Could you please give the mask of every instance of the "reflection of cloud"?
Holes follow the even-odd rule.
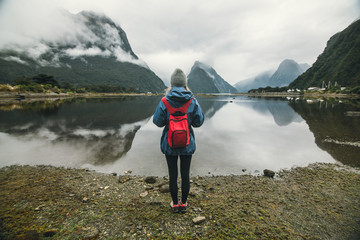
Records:
[[[0,158],[13,163],[48,164],[56,165],[61,164],[68,166],[67,162],[58,161],[58,159],[64,159],[74,167],[79,167],[86,163],[94,165],[101,165],[113,162],[120,158],[130,150],[136,133],[141,127],[149,121],[146,119],[141,121],[130,124],[122,124],[119,129],[91,129],[81,128],[74,130],[64,127],[59,128],[55,131],[52,131],[51,128],[42,127],[34,131],[28,132],[25,134],[15,135],[11,135],[4,133],[0,133]],[[61,153],[60,157],[54,153]],[[5,162],[1,162],[2,167]],[[25,125],[23,129],[27,129]]]
[[[244,102],[241,104],[228,104],[221,109],[218,113],[209,120],[205,122],[203,126],[197,130],[196,141],[197,139],[197,151],[194,157],[197,161],[193,160],[192,171],[204,176],[210,172],[213,174],[241,174],[243,168],[253,172],[256,170],[262,170],[266,168],[277,170],[294,166],[305,166],[310,163],[319,161],[332,162],[334,161],[330,156],[319,149],[314,143],[314,139],[305,122],[294,122],[286,126],[281,126],[276,125],[270,114],[263,114],[246,106],[249,102]]]
[[[121,101],[109,99],[103,100],[92,99],[80,104],[62,105],[55,115],[30,114],[19,110],[2,113],[0,120],[0,131],[5,133],[0,133],[0,165],[21,164],[43,164],[60,165],[72,167],[92,166],[96,169],[106,172],[120,172],[124,170],[133,170],[133,174],[146,175],[167,175],[166,159],[160,150],[160,140],[162,129],[157,127],[149,119],[160,99],[147,97],[126,99]],[[268,168],[275,170],[291,167],[295,165],[304,166],[313,162],[334,162],[330,155],[318,148],[314,142],[314,137],[305,121],[292,123],[285,126],[280,126],[274,123],[273,117],[267,108],[265,114],[248,106],[252,100],[237,97],[233,100],[242,104],[227,103],[216,98],[199,98],[202,107],[214,114],[206,120],[201,128],[194,128],[196,139],[197,149],[193,157],[191,175],[208,175],[208,173],[225,175],[232,174],[243,174],[242,169],[247,169],[247,173]],[[212,105],[217,102],[221,104]]]
[[[210,98],[206,97],[202,97],[198,96],[197,99],[203,111],[205,116],[205,120],[208,119],[209,119],[215,115],[217,111],[219,111],[223,106],[227,104],[227,101],[225,101],[221,98],[214,97]]]
[[[4,132],[0,137],[0,165],[9,164],[44,164],[61,165],[73,167],[80,167],[85,163],[96,165],[111,164],[121,158],[131,149],[135,136],[140,128],[147,123],[159,102],[161,97],[147,96],[149,97],[126,97],[106,99],[81,99],[57,101],[48,101],[26,102],[19,103],[18,108],[12,111],[0,111],[0,132]]]
[[[22,130],[20,131],[25,130],[26,130],[33,126],[35,124],[31,123],[28,123],[24,125],[16,126],[13,128],[16,130]]]
[[[88,129],[84,129],[80,128],[82,129],[78,129],[73,132],[74,135],[83,137],[87,139],[93,137],[99,137],[97,138],[105,137],[107,135],[112,135],[117,131],[113,130],[109,130],[107,131],[98,129],[92,130]]]
[[[53,141],[57,139],[58,137],[58,135],[56,133],[52,132],[45,128],[41,128],[37,133],[38,137],[48,139],[49,141]],[[29,135],[28,138],[30,138]]]

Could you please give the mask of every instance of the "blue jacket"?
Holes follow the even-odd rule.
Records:
[[[166,155],[192,155],[196,149],[194,132],[192,127],[199,127],[203,124],[204,120],[204,115],[200,106],[196,99],[193,97],[193,93],[187,90],[183,87],[172,87],[171,91],[165,96],[167,100],[172,107],[177,108],[183,106],[185,102],[193,98],[193,99],[189,106],[187,112],[190,131],[190,141],[189,145],[183,148],[178,148],[174,149],[169,146],[167,138],[168,125],[169,113],[162,101],[158,105],[153,117],[153,123],[159,127],[164,127],[162,135],[160,144],[162,153]]]

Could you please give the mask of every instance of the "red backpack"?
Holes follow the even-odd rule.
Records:
[[[179,108],[173,108],[168,102],[165,97],[164,98],[163,96],[162,101],[166,107],[169,113],[168,134],[168,142],[170,147],[173,148],[182,148],[188,145],[190,141],[190,134],[189,127],[188,123],[187,110],[192,100],[192,98],[181,107]]]

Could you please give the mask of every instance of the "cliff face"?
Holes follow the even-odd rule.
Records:
[[[269,80],[269,86],[274,87],[282,87],[287,86],[306,70],[308,69],[308,65],[303,64],[302,66],[293,60],[287,59],[283,61],[282,61],[277,70],[271,77]]]
[[[323,82],[327,84],[330,83],[334,85],[336,83],[341,86],[348,87],[353,87],[360,86],[360,20],[357,20],[344,30],[336,34],[330,38],[324,51],[321,55],[318,56],[317,60],[310,69],[300,76],[293,82],[290,85],[291,88],[296,88],[305,89],[311,87],[322,87]]]
[[[188,76],[188,85],[191,90],[195,93],[235,93],[238,91],[227,82],[211,67],[203,63],[196,61],[193,66]]]
[[[90,12],[82,12],[75,15],[67,13],[66,17],[74,23],[74,29],[71,30],[71,36],[67,36],[60,32],[58,37],[54,39],[41,39],[29,46],[14,46],[10,45],[5,49],[0,49],[0,82],[5,83],[10,83],[19,77],[26,76],[33,76],[41,73],[54,76],[60,82],[68,82],[76,86],[93,85],[105,85],[120,86],[126,88],[131,88],[141,92],[162,92],[165,86],[161,79],[154,74],[148,67],[145,62],[138,58],[132,49],[126,35],[125,31],[118,25],[106,16]]]

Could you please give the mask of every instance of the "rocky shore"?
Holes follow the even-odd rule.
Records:
[[[304,168],[295,168],[275,173],[275,177],[243,175],[233,176],[193,177],[191,181],[191,192],[188,212],[175,214],[171,212],[169,205],[170,201],[166,178],[132,176],[130,172],[119,177],[113,174],[103,174],[83,169],[72,169],[47,166],[11,166],[0,169],[0,239],[360,239],[360,169],[330,164],[314,164]]]

